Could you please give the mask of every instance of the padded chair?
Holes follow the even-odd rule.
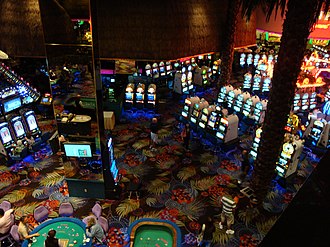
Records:
[[[69,202],[64,202],[60,204],[59,209],[59,216],[64,217],[69,217],[73,216],[74,210],[74,209],[71,203]]]
[[[44,206],[41,205],[41,206],[36,207],[34,210],[34,216],[35,220],[39,223],[45,221],[48,217],[49,213],[48,209]]]
[[[92,213],[96,216],[97,219],[101,216],[102,212],[102,206],[101,208],[100,204],[96,203],[95,204],[92,209]]]
[[[101,216],[98,218],[98,222],[103,229],[105,234],[107,234],[108,230],[109,230],[109,226],[108,221],[105,217]]]
[[[88,219],[92,217],[97,221],[97,217],[96,219],[95,215],[88,215],[90,216],[86,216],[86,217],[82,219],[82,222],[86,224],[87,226]]]
[[[11,203],[8,201],[4,201],[0,204],[0,208],[1,208],[5,211],[9,210],[10,208],[11,210]]]
[[[18,231],[18,225],[13,225],[10,230],[10,234],[12,237],[16,242],[20,242],[20,237]]]

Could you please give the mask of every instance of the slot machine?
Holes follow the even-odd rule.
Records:
[[[208,72],[209,68],[205,66],[202,66],[202,86],[206,87],[205,86],[209,85],[209,81]]]
[[[260,74],[256,74],[258,73],[257,70],[255,76],[254,74],[253,81],[252,90],[253,92],[257,91],[261,91],[260,90],[261,75]]]
[[[300,94],[298,93],[296,93],[294,97],[293,107],[293,111],[296,112],[300,110],[301,105],[301,101]]]
[[[5,156],[11,156],[14,154],[14,150],[15,142],[11,131],[8,123],[7,122],[4,122],[0,123],[0,153],[4,155]]]
[[[233,108],[236,113],[237,114],[241,112],[244,104],[247,99],[251,97],[249,92],[243,92],[242,94],[238,94],[236,97],[235,104],[234,102],[234,106]]]
[[[329,101],[330,99],[330,90],[329,88],[325,95],[325,99],[324,97],[325,101]]]
[[[245,66],[246,60],[245,62],[246,58],[246,54],[245,53],[241,53],[240,56],[240,66],[243,67]]]
[[[310,122],[310,126],[308,126],[308,130],[307,128],[305,134],[306,133],[306,134],[307,140],[310,140],[312,145],[317,146],[318,146],[321,140],[321,135],[322,137],[323,132],[326,128],[327,123],[326,120],[313,118]]]
[[[200,68],[203,64],[204,60],[204,55],[199,55],[197,58],[197,63]]]
[[[252,74],[249,72],[245,73],[244,76],[243,89],[250,90],[251,88],[252,78]]]
[[[193,83],[194,85],[203,86],[202,71],[202,69],[198,67],[196,67],[193,73],[194,73],[193,78]]]
[[[149,77],[150,76],[151,78],[152,73],[152,69],[150,64],[147,64],[145,67],[146,76]]]
[[[310,94],[306,93],[302,95],[301,100],[301,110],[304,111],[308,110],[309,108],[309,95]]]
[[[256,123],[263,123],[264,119],[265,112],[267,107],[268,100],[265,99],[256,103],[254,108],[253,111],[252,115]]]
[[[196,64],[196,60],[193,56],[191,59],[191,64],[193,71],[197,66],[198,68],[197,62]]]
[[[250,157],[254,160],[256,160],[258,152],[259,144],[260,146],[260,141],[261,137],[262,129],[260,126],[255,132],[255,136],[253,140],[252,146],[249,155],[250,153]]]
[[[36,116],[34,112],[35,111],[29,110],[31,111],[24,112],[23,115],[23,119],[25,120],[25,124],[27,127],[27,133],[28,133],[35,139],[33,140],[37,140],[41,138],[41,131],[38,124]]]
[[[177,72],[176,73],[174,79],[173,91],[179,94],[185,94],[189,93],[187,81],[186,75],[185,73]]]
[[[41,98],[40,105],[50,106],[52,103],[53,98],[52,98],[50,94],[48,94],[50,93],[46,94]]]
[[[202,98],[200,102],[199,103],[195,103],[192,110],[190,118],[191,123],[196,124],[200,117],[200,115],[202,111],[202,109],[206,108],[210,105],[209,104],[206,100]]]
[[[218,105],[215,107],[215,111],[212,111],[209,116],[207,123],[207,130],[210,132],[215,132],[218,128],[220,120],[221,119],[223,115],[222,111],[222,107]]]
[[[220,59],[213,62],[212,73],[214,75],[220,75],[220,68],[221,60]]]
[[[166,75],[165,65],[163,61],[162,60],[159,64],[159,73],[161,77],[167,76]]]
[[[135,87],[134,83],[130,83],[126,86],[125,93],[125,105],[129,107],[132,107],[134,103],[134,97],[135,99],[134,95]]]
[[[149,84],[147,92],[147,106],[152,107],[152,108],[155,107],[156,103],[156,88],[157,88],[155,84]]]
[[[228,108],[232,108],[234,101],[235,97],[235,93],[234,90],[230,90],[227,95],[226,102],[227,102],[227,106]]]
[[[135,98],[135,102],[137,107],[139,108],[143,108],[144,106],[145,98],[144,100],[145,90],[145,84],[141,83],[138,83],[137,88],[136,86]]]
[[[322,131],[321,137],[318,143],[318,146],[326,148],[329,148],[330,146],[330,141],[329,137],[330,131],[330,122],[327,122],[324,128],[323,129],[323,133]]]
[[[263,80],[262,88],[262,92],[268,92],[270,91],[271,83],[271,78],[267,76],[268,77],[264,77]]]
[[[260,55],[259,54],[255,54],[254,57],[253,64],[256,68],[258,66],[260,58]]]
[[[191,90],[193,90],[193,77],[192,66],[190,65],[188,66],[187,79],[188,88],[189,92]]]
[[[228,86],[223,86],[222,89],[221,87],[218,95],[217,102],[218,104],[222,104],[223,102],[227,101],[227,96],[229,91],[234,90],[233,86],[231,85],[226,85]]]
[[[228,143],[229,142],[237,139],[238,137],[238,124],[239,120],[237,116],[238,115],[230,114],[232,115],[224,116],[220,119],[220,121],[217,132],[216,133],[216,137],[224,143]]]
[[[209,80],[211,79],[212,75],[212,68],[208,67],[207,72],[207,76]]]
[[[251,98],[246,99],[245,103],[244,103],[242,112],[244,116],[248,117],[250,114],[252,110],[253,102],[252,96]]]
[[[246,62],[249,67],[253,62],[253,53],[252,55],[251,53],[247,55],[247,57]]]
[[[170,61],[167,61],[166,64],[166,75],[172,75],[172,65]]]
[[[316,108],[317,101],[316,98],[316,94],[318,93],[314,92],[310,94],[309,101],[309,109],[312,110],[315,108]]]
[[[192,110],[192,106],[199,102],[200,102],[200,98],[197,96],[193,96],[195,97],[187,98],[186,97],[185,101],[181,115],[185,118],[188,119],[190,119],[190,115]]]
[[[216,111],[216,105],[211,105],[206,108],[203,108],[201,113],[200,116],[198,123],[198,126],[203,129],[205,129],[208,122],[209,117],[212,112]]]
[[[159,68],[157,63],[153,63],[152,68],[152,77],[155,79],[159,78]]]
[[[22,118],[22,116],[12,116],[9,121],[14,133],[15,138],[17,143],[18,139],[19,141],[20,139],[25,146],[27,143],[26,139],[25,141],[26,133],[26,127],[24,126],[24,122]]]
[[[299,139],[299,136],[292,135],[286,132],[285,137],[285,141],[283,145],[282,146],[282,150],[279,157],[276,167],[277,174],[281,177],[286,178],[292,174],[296,172],[299,161],[300,156],[303,150],[304,144],[304,140]]]

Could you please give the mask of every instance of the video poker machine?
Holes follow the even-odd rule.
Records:
[[[159,68],[157,63],[153,63],[152,68],[152,77],[155,79],[159,78]]]
[[[156,88],[157,88],[155,84],[149,84],[147,92],[147,106],[149,106],[153,108],[154,106],[155,108],[156,102]]]
[[[135,87],[134,83],[130,83],[126,86],[125,93],[125,105],[128,107],[132,107],[134,103],[135,93],[134,95]]]
[[[14,138],[9,125],[7,122],[3,122],[1,123],[0,124],[0,153],[6,156],[12,156],[14,152],[14,145],[15,143]]]
[[[148,64],[145,66],[145,70],[146,76],[151,77],[152,75],[152,68],[150,64]]]
[[[261,80],[261,75],[257,73],[257,70],[256,73],[253,78],[253,82],[252,89],[253,92],[257,92],[255,91],[259,92],[260,90],[261,84],[260,86]]]
[[[256,128],[255,135],[253,141],[252,146],[250,150],[250,154],[249,152],[250,157],[254,160],[257,158],[258,150],[260,143],[261,136],[262,130],[262,129],[260,126],[257,130]]]
[[[296,93],[294,97],[293,107],[293,111],[296,112],[300,110],[301,106],[301,98],[299,93]]]
[[[267,108],[268,100],[265,99],[256,103],[254,108],[253,111],[252,115],[256,123],[261,124],[259,123],[263,123],[265,115],[265,112]]]
[[[248,117],[253,111],[256,104],[256,103],[260,101],[260,98],[256,95],[252,96],[252,97],[247,99],[243,107],[243,111],[242,111],[245,116]]]
[[[309,108],[309,95],[310,94],[306,93],[302,95],[301,100],[301,110],[303,111],[307,111]]]
[[[221,87],[218,95],[217,102],[218,104],[222,104],[223,103],[227,100],[228,92],[235,89],[233,87],[232,85],[229,85]]]
[[[136,107],[138,108],[142,108],[144,107],[145,97],[144,99],[145,93],[145,84],[141,83],[138,83],[137,88],[136,86],[135,99]]]
[[[214,75],[220,75],[220,68],[221,60],[220,59],[213,62],[212,73]]]
[[[200,102],[200,98],[197,96],[193,96],[195,97],[187,98],[186,97],[185,101],[181,115],[185,118],[188,119],[190,119],[190,115],[191,115],[192,108],[195,104]]]
[[[201,129],[205,129],[208,122],[209,116],[212,115],[210,114],[216,110],[216,105],[210,105],[210,106],[203,108],[198,121],[198,127],[203,128]]]
[[[304,140],[299,139],[299,136],[286,133],[285,136],[285,141],[283,145],[282,146],[282,150],[279,157],[276,167],[277,174],[281,177],[286,178],[292,174],[296,172],[300,157],[304,147]]]
[[[245,53],[241,53],[240,56],[240,61],[239,59],[240,63],[239,61],[241,67],[244,67],[246,62],[246,54]]]
[[[187,94],[189,93],[189,89],[187,81],[187,77],[186,73],[178,72],[176,72],[174,78],[174,80],[173,91],[179,94]]]
[[[254,55],[253,64],[256,68],[257,67],[259,63],[260,57],[260,55],[258,54],[256,54]]]
[[[206,66],[202,66],[201,70],[202,82],[202,86],[205,87],[209,85],[209,78],[208,74],[209,68]]]
[[[166,75],[171,75],[172,73],[172,66],[171,62],[167,61],[166,64]]]
[[[207,123],[207,127],[206,129],[210,132],[215,132],[218,128],[220,121],[223,115],[222,111],[222,107],[218,105],[215,107],[215,111],[212,111],[209,115],[209,117]]]
[[[165,64],[162,60],[159,64],[159,73],[161,77],[167,76],[166,75]]]
[[[240,95],[241,95],[242,91],[241,93],[241,89],[237,88],[235,89],[234,90],[229,92],[228,95],[227,100],[227,104],[228,108],[233,108],[237,99],[237,96]]]
[[[199,103],[195,103],[192,110],[190,118],[190,120],[193,124],[197,124],[198,119],[199,120],[201,112],[202,112],[202,109],[206,108],[210,105],[209,104],[203,97]]]
[[[41,138],[41,131],[38,124],[36,116],[33,110],[31,110],[26,112],[25,112],[22,114],[26,124],[27,128],[27,133],[28,133],[36,140]]]
[[[267,76],[268,77],[263,77],[263,78],[262,90],[260,90],[264,93],[268,93],[270,91],[271,83],[271,78]]]
[[[311,94],[310,92],[309,101],[309,109],[312,110],[315,108],[316,108],[317,102],[316,96],[317,94],[316,92],[312,92]]]
[[[253,62],[253,54],[249,53],[247,56],[246,63],[249,67]]]
[[[22,117],[23,116],[14,116],[10,118],[8,122],[10,122],[10,126],[11,125],[15,136],[16,142],[20,139],[25,146],[27,143],[26,139],[25,141],[26,133],[27,129],[26,129],[24,121]]]
[[[236,140],[238,137],[238,126],[239,120],[237,116],[238,115],[232,114],[231,115],[225,116],[223,116],[220,120],[220,121],[217,132],[216,133],[216,137],[222,141],[223,143],[227,143],[231,141]]]
[[[327,142],[323,132],[326,130],[328,131],[328,124],[325,120],[321,118],[317,118],[317,116],[313,115],[311,115],[309,120],[309,124],[307,127],[303,136],[308,140],[310,141],[312,145],[317,146],[320,144],[324,147],[325,144],[327,144]],[[322,139],[323,136],[323,141]]]
[[[249,72],[248,72],[244,74],[243,89],[248,90],[252,89],[251,88],[252,80],[252,74]]]
[[[237,114],[241,113],[242,110],[246,100],[251,97],[250,93],[246,91],[246,92],[241,93],[243,94],[238,94],[234,103],[233,109],[236,113]]]

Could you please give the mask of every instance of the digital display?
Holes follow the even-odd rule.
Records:
[[[203,114],[202,113],[201,120],[205,122],[207,121],[207,115]]]
[[[8,113],[16,109],[17,109],[22,106],[21,100],[18,96],[17,98],[12,99],[5,102],[3,102],[3,105],[4,113]]]
[[[29,127],[29,130],[32,131],[36,129],[38,129],[37,123],[34,115],[29,115],[26,119],[26,121]]]
[[[165,68],[164,67],[160,67],[160,72],[163,73],[165,72]]]
[[[147,76],[151,74],[151,71],[150,70],[146,70],[146,74]]]
[[[224,127],[226,126],[220,125],[219,127],[219,131],[222,132],[224,132],[226,128]]]
[[[198,117],[199,113],[199,111],[197,110],[193,110],[192,115],[196,117]]]
[[[156,74],[154,73],[158,73],[158,69],[153,69],[153,73]]]
[[[13,125],[15,132],[17,137],[21,137],[21,136],[25,135],[25,131],[23,125],[21,121],[16,121]]]
[[[48,103],[49,102],[51,98],[47,97],[43,97],[41,100],[42,103]]]
[[[147,98],[148,96],[148,101],[154,101],[155,99],[155,95],[153,94],[148,94]]]
[[[169,65],[167,65],[166,68],[167,71],[171,70],[171,66]]]
[[[12,137],[10,133],[10,131],[8,127],[4,127],[0,129],[0,134],[3,144],[4,144],[8,143],[12,141]]]
[[[133,93],[125,93],[126,100],[133,100]]]
[[[219,139],[224,139],[224,134],[219,132],[217,132],[216,135]]]
[[[89,158],[91,158],[92,157],[91,144],[67,143],[62,144],[64,145],[65,155],[68,157]]]
[[[143,94],[139,93],[136,93],[136,101],[143,101]]]

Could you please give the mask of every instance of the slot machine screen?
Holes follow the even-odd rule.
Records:
[[[164,73],[165,71],[165,67],[160,67],[160,73]]]
[[[155,97],[154,98],[154,94],[148,94],[147,98],[148,96],[148,101],[154,101]]]
[[[91,144],[75,143],[65,143],[62,145],[64,145],[65,155],[68,157],[89,158],[91,158],[92,157]]]
[[[136,100],[138,101],[142,101],[143,99],[143,94],[141,93],[136,93]]]
[[[44,97],[41,99],[41,103],[48,103],[50,100],[50,98],[48,97]]]
[[[132,100],[133,98],[133,94],[132,93],[126,92],[125,94],[126,100]]]
[[[169,65],[167,65],[166,68],[167,71],[171,70],[171,66]]]
[[[195,109],[194,109],[192,113],[193,116],[198,117],[199,113],[199,111]]]
[[[3,144],[4,144],[8,143],[12,141],[12,139],[9,128],[8,127],[4,127],[0,129],[0,134]]]
[[[219,139],[224,139],[224,134],[219,132],[217,132],[216,135]]]
[[[10,100],[3,102],[3,106],[4,112],[5,114],[10,112],[16,109],[17,109],[22,106],[22,103],[20,97],[15,97],[17,98],[14,98]]]
[[[207,115],[203,114],[202,113],[201,119],[202,121],[207,122]]]
[[[17,137],[23,136],[25,133],[25,131],[23,125],[21,121],[16,121],[13,125],[15,132]]]
[[[224,132],[226,128],[224,127],[226,126],[220,125],[219,127],[219,131]]]
[[[30,115],[26,118],[29,128],[29,130],[32,131],[36,129],[38,129],[37,123],[35,118],[34,115]]]
[[[151,71],[150,70],[146,70],[146,74],[148,77],[151,73]]]
[[[208,126],[211,126],[209,127],[214,128],[215,127],[216,117],[215,115],[210,115],[209,121],[208,122]]]
[[[158,69],[153,69],[153,74],[154,74],[158,73]]]
[[[283,177],[284,171],[285,173],[284,169],[278,166],[277,165],[276,169],[281,177],[282,175]]]

